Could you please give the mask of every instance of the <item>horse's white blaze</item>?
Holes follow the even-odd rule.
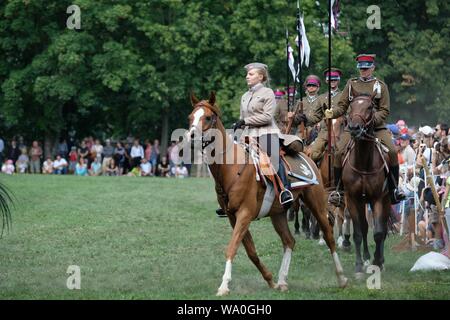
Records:
[[[287,282],[286,282],[288,275],[291,258],[292,253],[292,249],[288,248],[286,248],[283,257],[279,272],[278,279],[278,285],[287,285]]]
[[[193,122],[191,126],[191,130],[197,126],[199,122],[201,117],[203,116],[205,112],[203,108],[199,108],[194,114],[194,118]]]
[[[229,290],[228,288],[228,284],[231,280],[232,263],[231,260],[227,260],[226,263],[225,270],[224,274],[222,278],[222,282],[218,290],[220,291],[218,292],[225,292]]]

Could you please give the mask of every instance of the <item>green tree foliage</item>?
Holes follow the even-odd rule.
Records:
[[[191,108],[188,97],[191,91],[204,98],[212,90],[217,91],[219,103],[222,107],[225,124],[229,126],[239,116],[239,99],[246,89],[244,65],[258,60],[269,65],[273,88],[286,86],[285,29],[289,28],[291,45],[294,49],[296,2],[281,0],[202,0],[102,0],[9,0],[0,2],[0,127],[6,136],[21,133],[28,139],[54,139],[76,129],[79,138],[85,135],[124,137],[129,134],[156,139],[176,128],[185,127]],[[373,52],[378,54],[377,75],[386,80],[391,89],[393,116],[404,116],[413,122],[419,113],[423,120],[444,120],[449,107],[448,73],[449,29],[450,4],[436,0],[408,1],[384,1],[381,6],[381,30],[369,30],[366,25],[368,1],[350,1],[342,3],[340,32],[333,34],[332,64],[344,71],[344,81],[356,73],[354,58],[356,53]],[[328,64],[327,12],[326,1],[303,0],[301,5],[311,49],[310,66],[303,69],[303,79],[308,74],[321,74]],[[66,27],[67,7],[73,3],[81,7],[81,30],[71,30]]]

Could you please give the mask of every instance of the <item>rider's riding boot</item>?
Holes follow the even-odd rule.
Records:
[[[225,217],[227,216],[224,210],[220,207],[217,209],[216,210],[216,214],[220,217]]]
[[[406,198],[405,194],[400,190],[397,188],[399,179],[399,167],[398,165],[396,166],[390,166],[390,172],[393,174],[389,176],[388,182],[390,194],[391,202],[391,204],[397,204],[401,201],[405,200]]]
[[[344,194],[343,193],[343,184],[341,180],[342,174],[342,168],[334,167],[334,182],[336,189],[334,192],[330,193],[329,198],[329,203],[337,207],[342,207]]]
[[[281,159],[280,157],[279,169],[278,167],[278,172],[277,172],[282,181],[284,188],[284,190],[280,193],[279,200],[280,202],[283,206],[285,210],[289,209],[293,202],[293,196],[290,190],[290,184],[286,175],[286,172],[283,164]]]

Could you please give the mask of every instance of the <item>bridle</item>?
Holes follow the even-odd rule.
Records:
[[[365,140],[372,141],[376,139],[372,132],[372,125],[374,124],[375,106],[372,96],[361,95],[352,100],[352,104],[357,103],[358,99],[360,102],[361,100],[366,101],[370,101],[370,105],[369,108],[370,112],[370,116],[368,120],[364,117],[362,113],[352,113],[350,118],[349,114],[349,122],[348,126],[353,138],[357,140]],[[360,118],[364,126],[358,125],[353,128],[353,119]]]

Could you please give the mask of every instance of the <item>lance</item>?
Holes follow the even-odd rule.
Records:
[[[331,0],[328,0],[329,13],[328,30],[328,109],[331,109],[331,83],[330,79],[332,78],[330,76],[331,70],[331,19],[332,7]],[[328,172],[329,182],[331,186],[332,171],[331,166],[332,168],[332,162],[331,141],[332,137],[331,133],[332,129],[332,119],[326,119],[327,123],[328,135],[328,143],[327,147],[328,159]]]
[[[448,232],[448,227],[446,219],[444,216],[444,212],[443,212],[441,203],[439,199],[439,196],[436,190],[434,182],[428,166],[426,162],[425,157],[422,156],[422,165],[425,171],[427,181],[431,189],[433,197],[435,201],[436,206],[440,220],[441,225],[444,227],[446,232]],[[446,235],[449,237],[449,241],[450,239],[450,235]]]
[[[294,111],[294,115],[288,123],[285,134],[289,134],[291,130],[293,120],[300,108],[300,113],[303,113],[302,91],[301,87],[302,79],[302,73],[301,52],[302,34],[301,34],[300,11],[300,5],[299,0],[297,2],[297,30],[298,42],[297,51],[298,57],[297,61],[298,65],[298,69],[297,73],[294,78],[294,102],[295,100],[295,94],[297,90],[297,78],[299,79],[298,83],[300,84],[300,88],[299,107]],[[302,138],[304,138],[304,125],[303,121],[300,125],[300,129]]]
[[[287,27],[286,30],[286,72],[287,70],[286,77],[286,88],[287,100],[287,104],[288,112],[290,112],[290,105],[289,88],[290,84],[289,73],[289,33]]]

